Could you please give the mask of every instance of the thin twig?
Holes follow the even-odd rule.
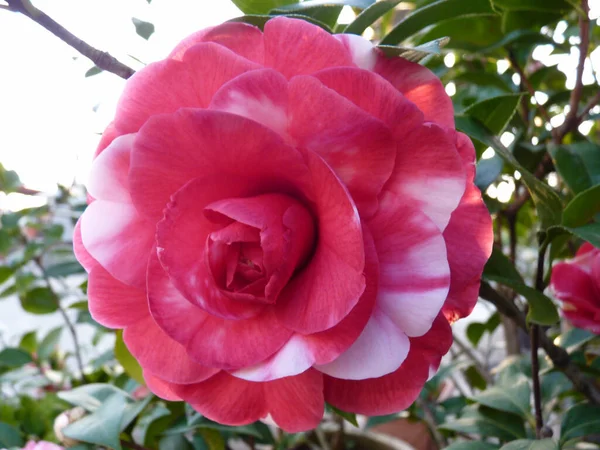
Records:
[[[453,341],[460,349],[473,363],[477,369],[485,379],[487,383],[491,383],[493,381],[491,376],[485,369],[485,368],[479,359],[467,345],[457,336],[453,332]]]
[[[583,76],[589,45],[589,28],[590,24],[589,17],[589,9],[588,0],[581,0],[581,5],[583,14],[580,14],[579,21],[580,34],[579,59],[576,71],[576,79],[575,86],[571,93],[569,103],[570,109],[566,116],[563,124],[558,131],[558,135],[561,140],[570,131],[577,126],[578,112],[578,107],[583,91]]]
[[[541,392],[539,372],[539,361],[538,356],[540,329],[537,324],[532,324],[530,330],[531,358],[533,389],[536,435],[537,439],[542,439],[542,429],[544,425],[541,401]],[[543,292],[544,288],[544,264],[546,249],[547,245],[542,245],[539,251],[537,263],[535,286],[538,291]]]
[[[424,420],[427,425],[430,432],[437,445],[437,449],[443,449],[447,447],[448,443],[445,437],[440,433],[438,429],[438,425],[436,421],[433,413],[427,402],[417,397],[417,406],[421,407],[424,413]]]
[[[325,434],[321,428],[317,427],[314,431],[318,441],[323,450],[331,450],[331,449],[327,441]]]
[[[53,19],[37,8],[28,0],[6,0],[8,4],[8,8],[2,8],[22,13],[43,27],[88,58],[98,67],[103,70],[113,73],[125,79],[131,77],[135,72],[134,70],[119,61],[108,53],[97,49],[88,44],[74,35]]]
[[[600,405],[600,388],[595,381],[582,373],[579,367],[572,362],[568,353],[562,348],[555,345],[543,332],[539,334],[540,345],[544,350],[556,368],[562,371],[570,380],[573,384],[576,390],[580,392],[593,404]],[[517,307],[515,303],[506,298],[494,289],[487,282],[482,282],[480,289],[480,296],[495,305],[499,312],[509,317],[523,330],[528,330],[526,319],[524,313]]]
[[[60,297],[56,293],[52,287],[49,277],[40,259],[35,257],[33,260],[41,271],[48,288],[56,300],[57,308],[61,315],[73,339],[76,360],[79,372],[82,380],[85,381],[85,377],[84,368],[81,355],[81,351],[78,337],[75,328],[66,311],[63,307],[60,301]]]
[[[600,89],[596,94],[586,105],[579,116],[577,118],[577,125],[578,125],[585,120],[585,118],[592,108],[593,108],[598,104],[600,103]]]

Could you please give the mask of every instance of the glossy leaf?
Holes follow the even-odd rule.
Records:
[[[0,448],[22,447],[25,444],[18,429],[13,426],[3,422],[0,422]]]
[[[30,354],[35,352],[37,348],[37,340],[36,331],[32,331],[23,335],[19,343],[19,347]]]
[[[522,439],[520,440],[514,441],[502,446],[500,450],[559,450],[558,444],[551,439],[535,440]]]
[[[523,180],[527,186],[534,200],[540,221],[543,228],[547,228],[560,223],[562,214],[562,204],[560,199],[556,193],[546,184],[536,178],[521,165],[501,142],[498,138],[491,133],[480,121],[468,116],[461,115],[455,117],[456,125],[457,129],[464,132],[473,138],[488,146],[492,147],[503,159],[521,173]]]
[[[122,330],[117,330],[114,351],[116,359],[121,365],[129,376],[142,385],[146,385],[143,376],[142,369],[137,360],[131,354],[123,341]]]
[[[435,23],[455,17],[470,15],[489,15],[494,13],[490,5],[489,0],[441,0],[416,10],[401,21],[381,42],[382,45],[395,45],[427,27]]]
[[[332,412],[338,416],[342,418],[351,424],[355,427],[359,427],[356,416],[356,414],[343,411],[331,405],[327,405]]]
[[[15,368],[20,367],[33,361],[30,354],[20,349],[8,347],[0,351],[0,368],[8,368],[12,369]]]
[[[51,355],[57,348],[62,333],[63,327],[57,327],[50,331],[44,338],[40,343],[38,348],[37,355],[39,359],[43,361],[48,359]]]
[[[527,11],[550,12],[559,12],[571,10],[572,6],[565,0],[491,0],[494,7],[497,8],[514,11]]]
[[[509,441],[526,437],[523,420],[519,417],[513,414],[503,412],[482,406],[476,407],[469,407],[460,418],[442,424],[438,427],[443,430],[454,431],[461,433],[474,434],[479,436],[496,437],[504,441]]]
[[[256,26],[262,30],[267,21],[274,17],[273,16],[267,15],[247,15],[229,20],[229,22],[241,22]],[[304,20],[308,22],[318,26],[331,33],[332,30],[329,25],[312,17],[306,15],[296,14],[285,14],[286,17]]]
[[[585,225],[578,227],[574,227],[564,228],[576,236],[590,243],[594,246],[600,248],[600,223],[593,223]]]
[[[343,6],[349,6],[354,8],[365,9],[374,4],[376,0],[306,0],[304,1],[291,3],[274,8],[269,13],[301,12],[305,10],[322,7]]]
[[[563,224],[567,227],[576,227],[584,225],[592,219],[596,214],[600,212],[600,185],[596,185],[576,195],[566,206],[563,213]]]
[[[23,309],[28,312],[34,314],[46,314],[51,313],[57,310],[59,300],[56,296],[53,291],[46,287],[37,287],[25,293],[25,295],[20,298]]]
[[[484,276],[497,276],[504,277],[519,283],[524,283],[523,279],[511,261],[498,247],[494,247],[491,255],[484,268]]]
[[[396,46],[380,45],[377,46],[387,57],[396,57],[400,56],[403,58],[413,62],[419,62],[431,55],[441,55],[441,50],[449,40],[447,37],[444,37],[412,48],[408,48]]]
[[[445,450],[498,450],[500,447],[497,445],[484,442],[467,441],[465,442],[457,442],[452,444],[445,448]]]
[[[137,34],[143,38],[147,40],[153,34],[155,30],[155,26],[151,23],[134,17],[131,18],[133,24],[134,24]]]
[[[464,111],[465,114],[476,119],[488,128],[491,133],[498,135],[504,130],[506,126],[513,116],[522,98],[522,94],[512,94],[494,97],[477,103],[471,106]]]
[[[513,386],[509,387],[492,386],[479,394],[472,397],[473,400],[483,405],[502,411],[515,414],[525,419],[532,417],[530,400],[531,396],[531,388],[527,379],[522,379]]]
[[[288,4],[296,3],[300,0],[231,0],[243,13],[248,14],[266,14],[271,10],[278,7]]]
[[[103,69],[100,68],[96,66],[93,66],[93,67],[86,71],[85,75],[83,76],[88,77],[90,77],[99,74],[103,72]]]
[[[561,444],[573,439],[583,437],[592,434],[597,434],[600,429],[600,406],[585,404],[578,404],[569,409],[564,416],[561,426]]]
[[[401,0],[383,0],[372,4],[358,15],[355,20],[346,26],[343,31],[345,33],[361,35],[363,32],[377,20],[388,12],[392,10],[395,6],[399,4]]]
[[[565,349],[569,352],[573,351],[595,338],[596,336],[595,334],[583,329],[577,328],[572,328],[565,332],[560,335],[555,341],[556,344]]]
[[[477,162],[476,169],[475,185],[483,192],[499,177],[503,170],[504,166],[504,160],[496,154],[492,158],[486,159],[481,159]]]

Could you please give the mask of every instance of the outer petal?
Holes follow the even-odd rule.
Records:
[[[373,70],[376,64],[378,55],[373,44],[360,36],[351,34],[338,34],[333,36],[342,43],[350,54],[353,62],[359,68],[367,70]]]
[[[268,411],[267,399],[265,397],[262,383],[252,383],[232,376],[225,372],[221,372],[204,382],[190,385],[173,385],[173,391],[187,402],[196,410],[210,419],[226,425],[237,426],[251,423],[267,415]]]
[[[205,367],[191,360],[183,347],[168,336],[161,330],[149,314],[146,318],[125,329],[123,335],[124,340],[128,348],[144,369],[144,371],[171,383],[196,383],[207,379],[217,373],[219,369]]]
[[[93,160],[87,185],[88,192],[94,199],[116,202],[131,203],[128,187],[128,183],[127,178],[129,169],[130,151],[136,134],[129,134],[115,138],[109,146]]]
[[[598,297],[591,275],[586,272],[576,265],[567,262],[555,264],[552,270],[551,283],[551,287],[557,298],[571,306],[564,309],[570,312],[580,309],[589,310],[600,309],[600,297]]]
[[[81,235],[81,217],[77,222],[74,228],[73,237],[73,247],[74,253],[76,257],[79,262],[84,268],[88,273],[97,265],[99,264],[89,253],[83,245],[83,241]]]
[[[288,103],[287,80],[279,73],[271,69],[263,69],[248,72],[237,77],[222,86],[213,97],[209,108],[232,113],[251,119],[264,125],[282,136],[287,138],[288,115]]]
[[[151,117],[139,133],[133,149],[129,177],[132,197],[137,208],[144,214],[158,221],[162,216],[162,212],[170,197],[185,184],[195,178],[219,175],[223,181],[239,183],[245,182],[248,189],[254,189],[256,193],[269,192],[296,192],[303,189],[309,181],[307,167],[300,154],[285,144],[277,134],[255,122],[233,114],[217,111],[181,109],[176,114]]]
[[[339,323],[357,304],[365,288],[365,281],[363,273],[365,258],[360,219],[349,194],[331,170],[317,154],[309,151],[306,155],[307,161],[312,177],[315,200],[314,211],[318,221],[318,242],[313,256],[307,267],[297,274],[283,290],[276,306],[278,317],[286,327],[303,334],[309,334],[325,330]]]
[[[482,199],[480,190],[472,184],[475,174],[474,165],[475,153],[473,145],[468,137],[461,133],[457,133],[457,148],[463,159],[467,173],[467,188],[457,209],[453,212],[449,223],[444,232],[451,274],[451,282],[449,294],[443,308],[444,314],[450,323],[469,315],[477,302],[481,275],[485,264],[491,254],[493,243],[493,233],[491,217]],[[468,235],[469,239],[464,238]]]
[[[384,191],[389,191],[401,197],[414,200],[422,211],[426,213],[436,224],[440,230],[444,230],[448,223],[451,215],[458,205],[465,191],[466,183],[462,160],[456,149],[454,141],[444,130],[433,124],[424,124],[415,130],[399,143],[398,153],[393,174],[384,188]]]
[[[160,265],[158,258],[152,257],[148,267],[148,292],[151,314],[158,324],[169,336],[184,345],[190,357],[199,363],[211,367],[216,367],[229,370],[255,364],[268,357],[280,348],[291,337],[291,332],[279,324],[271,308],[266,308],[264,312],[252,318],[244,320],[227,320],[210,315],[187,301],[173,285]]]
[[[273,68],[284,75],[288,79],[296,75],[307,75],[329,67],[352,65],[351,56],[342,43],[324,30],[305,21],[281,17],[277,17],[265,23],[264,34],[265,56],[265,66]]]
[[[373,214],[377,208],[377,196],[392,173],[396,157],[396,145],[388,128],[384,123],[363,111],[351,102],[325,86],[312,76],[294,77],[289,84],[290,121],[289,133],[299,147],[309,149],[319,154],[335,172],[349,190],[363,217]]]
[[[144,371],[143,373],[144,379],[148,388],[156,395],[160,398],[169,401],[182,401],[182,399],[174,393],[171,387],[171,384],[155,376],[148,372]]]
[[[171,113],[183,107],[207,107],[213,95],[223,84],[244,72],[261,67],[220,45],[212,43],[201,43],[187,50],[182,61],[170,59],[150,64],[135,74],[127,83],[118,105],[115,120],[115,127],[122,133],[136,132],[152,116],[163,113]]]
[[[443,237],[433,222],[412,205],[408,204],[405,199],[388,194],[383,197],[378,214],[367,223],[372,233],[379,258],[380,270],[380,277],[377,301],[377,306],[386,314],[410,337],[420,336],[426,333],[439,312],[446,298],[450,283],[450,274]]]
[[[174,391],[203,415],[220,423],[231,425],[243,425],[253,422],[270,414],[277,424],[287,432],[307,431],[317,426],[323,415],[324,409],[322,375],[312,369],[300,375],[266,383],[255,383],[236,378],[223,372],[202,383],[186,386],[175,386]]]
[[[425,120],[433,122],[445,128],[454,129],[454,113],[451,99],[446,93],[443,85],[433,72],[421,65],[409,61],[399,57],[391,58],[386,57],[382,52],[378,51],[378,56],[374,71],[386,79],[410,100],[418,106],[425,116]]]
[[[325,400],[330,404],[345,411],[371,415],[383,415],[397,412],[408,407],[420,393],[432,370],[437,370],[441,356],[447,352],[452,342],[452,336],[450,328],[444,317],[440,314],[429,332],[424,336],[410,339],[410,353],[399,369],[392,373],[382,377],[356,381],[350,380],[342,380],[327,376],[324,380],[324,386]]]
[[[268,359],[255,366],[245,368],[234,372],[235,376],[251,381],[268,381],[299,374],[303,372],[315,364],[327,364],[344,352],[354,343],[363,330],[372,313],[377,293],[379,270],[377,255],[371,234],[367,229],[363,229],[363,233],[365,248],[365,269],[366,287],[358,303],[340,323],[333,327],[324,331],[308,335],[296,333],[291,338],[281,349]]]
[[[115,127],[112,121],[106,128],[103,133],[100,140],[95,152],[94,157],[98,156],[114,139],[120,135],[120,134]]]
[[[138,289],[127,285],[117,280],[112,276],[100,265],[96,265],[89,274],[88,289],[89,305],[89,309],[92,316],[96,321],[109,328],[124,328],[148,316],[148,308],[146,294],[145,290]]]
[[[126,284],[142,289],[145,285],[145,274],[148,257],[154,241],[154,230],[152,224],[140,217],[132,204],[103,201],[94,201],[86,210],[80,220],[81,233],[83,245],[90,255],[108,271],[116,279]]]
[[[390,129],[396,141],[402,141],[419,126],[423,123],[423,113],[411,102],[382,77],[372,72],[349,67],[338,67],[324,70],[315,74],[314,77],[319,79],[323,84],[349,100],[368,113],[384,122]]]
[[[190,47],[202,42],[213,42],[221,45],[246,58],[259,64],[263,64],[264,58],[264,52],[263,35],[259,28],[251,25],[240,22],[228,22],[218,26],[202,30],[191,35],[178,44],[176,48],[172,51],[169,57],[177,60],[182,60],[185,53]]]

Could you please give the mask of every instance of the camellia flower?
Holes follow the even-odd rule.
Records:
[[[477,299],[480,275],[492,248],[491,219],[474,184],[474,149],[468,137],[454,130],[453,107],[440,81],[426,68],[399,58],[388,59],[368,41],[352,35],[334,36],[307,22],[281,17],[268,20],[263,30],[243,23],[226,23],[188,37],[164,60],[147,66],[128,80],[113,123],[104,132],[87,186],[92,201],[76,227],[75,251],[89,273],[89,307],[94,318],[105,326],[124,329],[125,344],[141,364],[148,387],[161,398],[186,401],[204,415],[223,424],[241,425],[269,416],[283,429],[293,432],[317,427],[327,403],[346,411],[375,415],[391,413],[409,407],[452,344],[449,323],[470,313]]]
[[[64,450],[63,447],[53,443],[45,441],[39,441],[37,442],[32,440],[27,442],[26,446],[21,450]]]
[[[573,259],[555,264],[552,270],[550,287],[554,294],[562,303],[563,314],[577,327],[585,329],[600,335],[600,249],[594,247],[588,243],[584,243],[580,248]]]

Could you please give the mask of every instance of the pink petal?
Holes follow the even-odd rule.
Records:
[[[96,321],[109,328],[124,328],[148,316],[148,309],[146,291],[122,283],[109,274],[102,266],[96,265],[89,274],[88,287],[89,309],[92,316]]]
[[[110,145],[115,138],[121,135],[114,126],[114,122],[111,122],[106,128],[103,133],[100,140],[95,152],[94,157],[97,157],[104,149]]]
[[[352,102],[363,110],[382,121],[388,126],[397,142],[403,140],[412,132],[423,123],[423,114],[411,101],[406,98],[388,82],[380,76],[372,72],[349,67],[325,69],[313,75],[326,86]]]
[[[366,113],[351,102],[325,86],[313,77],[305,76],[292,78],[289,87],[290,121],[289,132],[298,147],[309,149],[319,154],[323,158],[349,190],[362,216],[371,215],[377,208],[377,196],[392,173],[396,156],[396,145],[387,126],[381,121]]]
[[[196,383],[207,379],[217,373],[219,369],[205,367],[191,360],[182,346],[164,333],[149,315],[144,319],[124,329],[123,338],[129,350],[138,361],[145,371],[165,381],[172,383]]]
[[[173,59],[181,60],[187,49],[201,42],[213,42],[221,45],[246,58],[259,64],[263,64],[264,58],[264,47],[262,33],[259,28],[251,25],[239,22],[228,22],[218,26],[202,30],[191,35],[178,44],[176,48],[172,51],[169,57]]]
[[[426,333],[439,312],[446,298],[450,283],[450,272],[447,259],[444,239],[435,224],[404,198],[388,194],[382,197],[380,210],[367,224],[372,233],[379,258],[380,272],[377,306],[396,323],[396,325],[410,337],[420,336]]]
[[[324,381],[324,388],[325,400],[330,404],[345,411],[369,415],[381,415],[395,413],[408,407],[417,398],[429,376],[431,368],[436,369],[442,355],[448,351],[452,341],[452,336],[450,328],[446,320],[440,314],[429,332],[421,337],[410,339],[410,351],[407,357],[398,370],[382,377],[363,380],[346,380],[325,376]]]
[[[174,392],[204,416],[219,423],[232,426],[246,425],[268,415],[268,406],[262,383],[252,383],[232,376],[225,372],[220,372],[204,382],[195,384],[173,386]]]
[[[280,379],[264,384],[265,395],[269,411],[273,420],[288,433],[294,433],[314,429],[319,425],[324,413],[323,377],[318,371],[310,369],[300,375]]]
[[[180,62],[170,59],[150,64],[139,71],[128,80],[118,105],[115,120],[115,127],[122,133],[137,132],[150,117],[159,114],[176,112],[179,108],[190,107],[206,108],[215,92],[225,83],[244,72],[260,67],[220,45],[212,43],[201,43],[188,49]]]
[[[255,122],[232,114],[216,111],[181,109],[176,114],[152,117],[138,134],[132,153],[129,177],[132,197],[137,208],[144,214],[158,221],[171,195],[192,179],[210,176],[221,178],[221,185],[226,181],[244,187],[248,191],[244,196],[265,192],[293,192],[303,188],[308,181],[308,171],[301,155],[295,150],[285,144],[277,134]]]
[[[107,148],[95,158],[91,166],[87,189],[90,195],[96,199],[116,202],[131,203],[128,187],[128,177],[130,155],[130,151],[135,137],[135,133],[116,137]]]
[[[444,237],[446,245],[451,275],[450,290],[442,311],[450,322],[469,315],[477,302],[481,275],[485,264],[491,254],[493,243],[493,235],[492,222],[489,212],[482,199],[480,190],[470,182],[458,208],[453,212],[449,224],[444,231]]]
[[[257,363],[273,354],[288,340],[292,332],[280,326],[271,307],[262,313],[252,318],[244,320],[226,320],[211,315],[187,301],[173,285],[159,263],[158,258],[152,257],[148,267],[148,295],[151,314],[161,328],[172,338],[183,345],[191,358],[204,366],[233,370]]]
[[[600,297],[598,297],[594,283],[591,275],[587,273],[575,264],[562,262],[554,265],[552,270],[550,286],[557,298],[571,306],[564,310],[572,311],[574,309],[600,309]]]
[[[198,179],[187,184],[176,193],[165,210],[164,217],[156,226],[156,238],[161,263],[174,285],[191,303],[216,316],[230,319],[251,317],[257,314],[264,308],[264,304],[253,302],[243,302],[230,298],[218,287],[208,264],[206,252],[206,243],[208,235],[212,232],[218,231],[220,227],[207,219],[204,210],[207,205],[221,198],[244,196],[250,193],[247,180],[233,179],[218,176]]]
[[[313,249],[315,238],[315,232],[314,221],[310,212],[300,202],[289,196],[281,194],[264,194],[259,196],[243,198],[229,198],[212,203],[206,207],[206,212],[218,213],[242,223],[255,227],[260,230],[261,242],[266,273],[269,280],[265,290],[265,295],[271,304],[275,301],[281,289],[285,286],[295,270],[304,263]]]
[[[160,398],[169,401],[182,401],[182,399],[174,393],[172,389],[171,384],[155,376],[148,372],[144,371],[143,373],[144,379],[148,388],[156,395]]]
[[[352,61],[355,65],[361,69],[369,70],[369,71],[373,70],[376,64],[378,55],[373,44],[368,40],[360,36],[351,34],[337,34],[333,36],[340,41],[345,46],[346,50],[350,53]]]
[[[454,113],[451,99],[446,93],[443,85],[433,72],[420,64],[414,63],[399,57],[389,58],[378,51],[378,58],[374,71],[385,78],[398,90],[419,107],[424,114],[426,121],[434,122],[444,128],[454,129]]]
[[[143,289],[145,285],[145,274],[148,257],[154,241],[154,226],[138,215],[136,210],[131,203],[118,203],[98,200],[89,205],[80,220],[82,243],[91,256],[113,276],[118,280],[128,285]]]
[[[352,65],[351,57],[344,45],[324,30],[303,20],[293,19],[282,17],[277,17],[268,21],[264,28],[265,66],[273,68],[284,75],[288,79],[296,75],[307,75],[329,67]]]
[[[392,175],[384,189],[404,198],[414,201],[425,214],[443,231],[449,222],[452,213],[458,205],[465,191],[465,172],[461,158],[457,151],[454,143],[443,129],[433,124],[425,124],[414,130],[400,142],[394,170]]]
[[[237,77],[225,84],[215,93],[208,108],[233,113],[253,120],[271,129],[282,136],[287,136],[288,116],[288,105],[287,80],[279,73],[271,69],[263,69],[248,72]]]
[[[365,288],[365,279],[363,273],[365,261],[365,254],[360,219],[357,211],[347,191],[325,162],[316,154],[310,151],[305,154],[312,177],[315,200],[314,211],[317,218],[319,238],[315,252],[309,264],[291,280],[282,292],[276,306],[278,317],[286,327],[303,334],[309,334],[325,330],[339,323],[357,304]]]
[[[100,264],[91,256],[84,246],[81,235],[81,217],[77,222],[74,228],[73,237],[73,247],[74,253],[76,257],[79,262],[84,268],[88,273],[96,266]]]
[[[379,308],[375,308],[362,333],[349,349],[342,353],[338,358],[327,364],[314,366],[320,371],[326,374],[340,379],[357,380],[380,377],[396,371],[407,357],[410,346],[409,340],[405,333],[383,312]]]
[[[379,268],[376,252],[372,237],[368,229],[364,229],[363,234],[365,241],[365,269],[366,287],[358,303],[343,320],[332,328],[311,335],[294,334],[286,344],[271,357],[257,365],[244,368],[233,373],[237,377],[252,381],[268,381],[302,373],[315,364],[324,364],[329,363],[345,351],[354,343],[365,327],[374,307],[377,292]]]

